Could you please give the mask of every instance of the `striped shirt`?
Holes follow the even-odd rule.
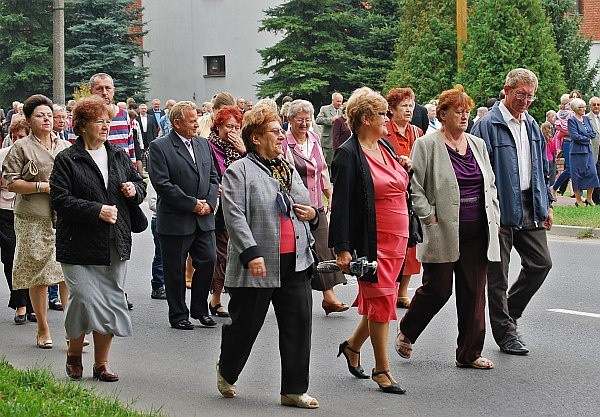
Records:
[[[129,156],[132,162],[136,162],[133,134],[130,125],[130,121],[128,113],[123,109],[120,108],[115,105],[112,105],[113,111],[117,112],[115,117],[111,120],[108,141],[114,145],[124,150]],[[72,129],[69,129],[68,134],[68,138],[69,142],[74,143],[77,138]]]

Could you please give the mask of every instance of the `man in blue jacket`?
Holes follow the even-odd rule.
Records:
[[[534,73],[524,68],[517,68],[508,73],[504,87],[505,98],[494,105],[490,112],[475,124],[471,133],[484,139],[487,145],[491,163],[495,174],[501,217],[499,234],[501,250],[501,263],[491,263],[488,269],[488,299],[490,320],[494,338],[503,353],[523,356],[529,352],[517,330],[517,323],[529,301],[541,286],[552,267],[552,263],[547,243],[546,231],[551,229],[553,221],[551,194],[545,180],[548,173],[544,138],[536,121],[526,111],[535,99],[538,80]],[[522,267],[517,279],[508,291],[508,275],[511,251],[514,246],[521,259]]]

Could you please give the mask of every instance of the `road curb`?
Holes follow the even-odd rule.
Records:
[[[574,226],[562,225],[558,225],[554,224],[551,229],[548,233],[552,235],[558,236],[573,237],[578,237],[582,232],[586,231],[591,231],[592,235],[596,238],[600,238],[600,228],[594,228]]]

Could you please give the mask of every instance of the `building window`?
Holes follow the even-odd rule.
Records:
[[[225,76],[225,55],[221,55],[217,56],[205,56],[206,64],[206,77],[217,76]]]

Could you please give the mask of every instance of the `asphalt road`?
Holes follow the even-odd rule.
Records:
[[[496,368],[490,371],[459,369],[454,366],[454,353],[457,333],[454,297],[434,319],[416,344],[412,359],[404,361],[392,351],[396,322],[392,323],[389,344],[392,372],[407,391],[406,395],[383,394],[371,380],[357,380],[349,374],[342,358],[336,358],[338,344],[350,335],[358,321],[356,309],[326,317],[320,307],[321,295],[314,291],[314,304],[310,394],[319,400],[321,407],[314,412],[279,406],[280,366],[278,356],[275,315],[270,312],[245,369],[238,382],[238,398],[222,399],[216,388],[214,366],[220,346],[220,329],[197,328],[193,331],[180,331],[169,328],[166,301],[150,299],[150,267],[153,250],[150,230],[136,237],[126,287],[135,308],[131,313],[134,329],[134,337],[115,340],[111,354],[111,367],[121,375],[117,383],[99,383],[90,378],[93,356],[91,345],[84,354],[84,385],[112,394],[142,410],[160,409],[168,416],[284,416],[302,413],[327,416],[403,415],[436,416],[571,416],[598,415],[600,407],[598,384],[600,380],[600,282],[598,278],[600,241],[557,237],[549,237],[554,266],[546,282],[529,306],[519,324],[531,352],[526,358],[501,354],[494,343],[489,328],[483,354],[494,361]],[[35,348],[35,325],[15,326],[12,321],[13,311],[4,306],[0,326],[0,354],[17,367],[48,366],[60,380],[67,380],[64,371],[66,346],[63,342],[62,313],[50,311],[49,316],[55,347],[48,351]],[[354,299],[357,289],[355,282],[337,289],[340,298],[348,302]],[[370,345],[366,344],[362,351],[362,364],[368,372],[374,363]],[[8,292],[6,285],[0,285],[0,298],[7,304]],[[518,257],[514,254],[512,272],[518,267]],[[411,286],[413,291],[421,280],[415,276]],[[587,313],[592,315],[573,314],[568,311]]]

